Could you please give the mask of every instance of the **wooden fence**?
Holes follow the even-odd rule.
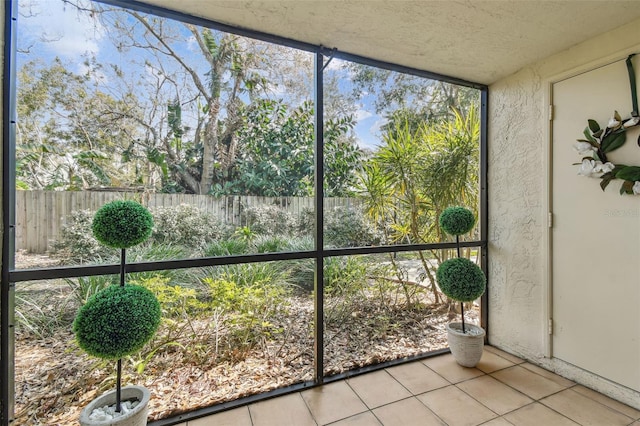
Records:
[[[84,210],[97,211],[101,206],[110,201],[122,199],[133,199],[150,208],[175,206],[182,204],[193,205],[227,223],[232,225],[241,226],[242,212],[247,208],[265,205],[275,205],[293,214],[299,214],[304,208],[314,210],[314,197],[280,197],[234,196],[215,197],[204,195],[178,194],[148,194],[117,192],[89,191],[75,191],[71,192],[34,190],[36,191],[16,191],[16,203],[15,244],[16,250],[25,250],[31,253],[44,254],[59,236],[62,227],[73,211]],[[325,211],[340,206],[355,206],[360,204],[356,198],[324,198]]]

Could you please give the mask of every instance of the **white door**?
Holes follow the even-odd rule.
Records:
[[[621,180],[613,180],[604,193],[599,186],[600,179],[584,177],[577,174],[579,166],[571,164],[580,162],[582,157],[572,148],[577,139],[582,138],[588,119],[595,119],[603,128],[616,109],[623,119],[630,117],[631,99],[628,72],[623,60],[553,84],[554,119],[553,123],[551,204],[553,213],[552,244],[552,280],[553,326],[552,353],[555,357],[629,388],[640,391],[640,195],[619,195]],[[609,160],[618,164],[640,166],[640,148],[637,143],[640,131],[637,127],[627,132],[627,141],[623,147],[609,154]],[[640,84],[640,56],[633,61]]]

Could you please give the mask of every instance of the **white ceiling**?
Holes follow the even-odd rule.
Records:
[[[285,37],[350,53],[455,77],[478,83],[490,84],[538,60],[554,54],[599,34],[606,32],[640,17],[640,0],[563,0],[559,1],[495,0],[431,0],[415,1],[393,0],[188,0],[144,0],[146,2],[227,24]]]

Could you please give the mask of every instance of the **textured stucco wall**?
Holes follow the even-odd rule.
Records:
[[[575,46],[563,52],[536,63],[490,86],[489,105],[489,267],[490,281],[489,304],[489,340],[491,344],[548,368],[636,407],[640,406],[639,395],[557,360],[545,358],[547,347],[548,263],[547,219],[548,197],[547,178],[549,133],[548,104],[550,83],[560,76],[606,64],[608,60],[623,58],[632,51],[640,51],[640,19],[629,24]]]

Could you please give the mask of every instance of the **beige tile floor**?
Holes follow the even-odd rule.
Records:
[[[260,402],[184,423],[179,426],[303,426],[307,425],[364,426],[375,425],[394,426],[431,425],[470,426],[562,426],[566,425],[603,426],[629,425],[640,426],[640,411],[632,408],[492,347],[487,347],[479,364],[473,369],[459,367],[449,354],[388,368],[319,387]]]

